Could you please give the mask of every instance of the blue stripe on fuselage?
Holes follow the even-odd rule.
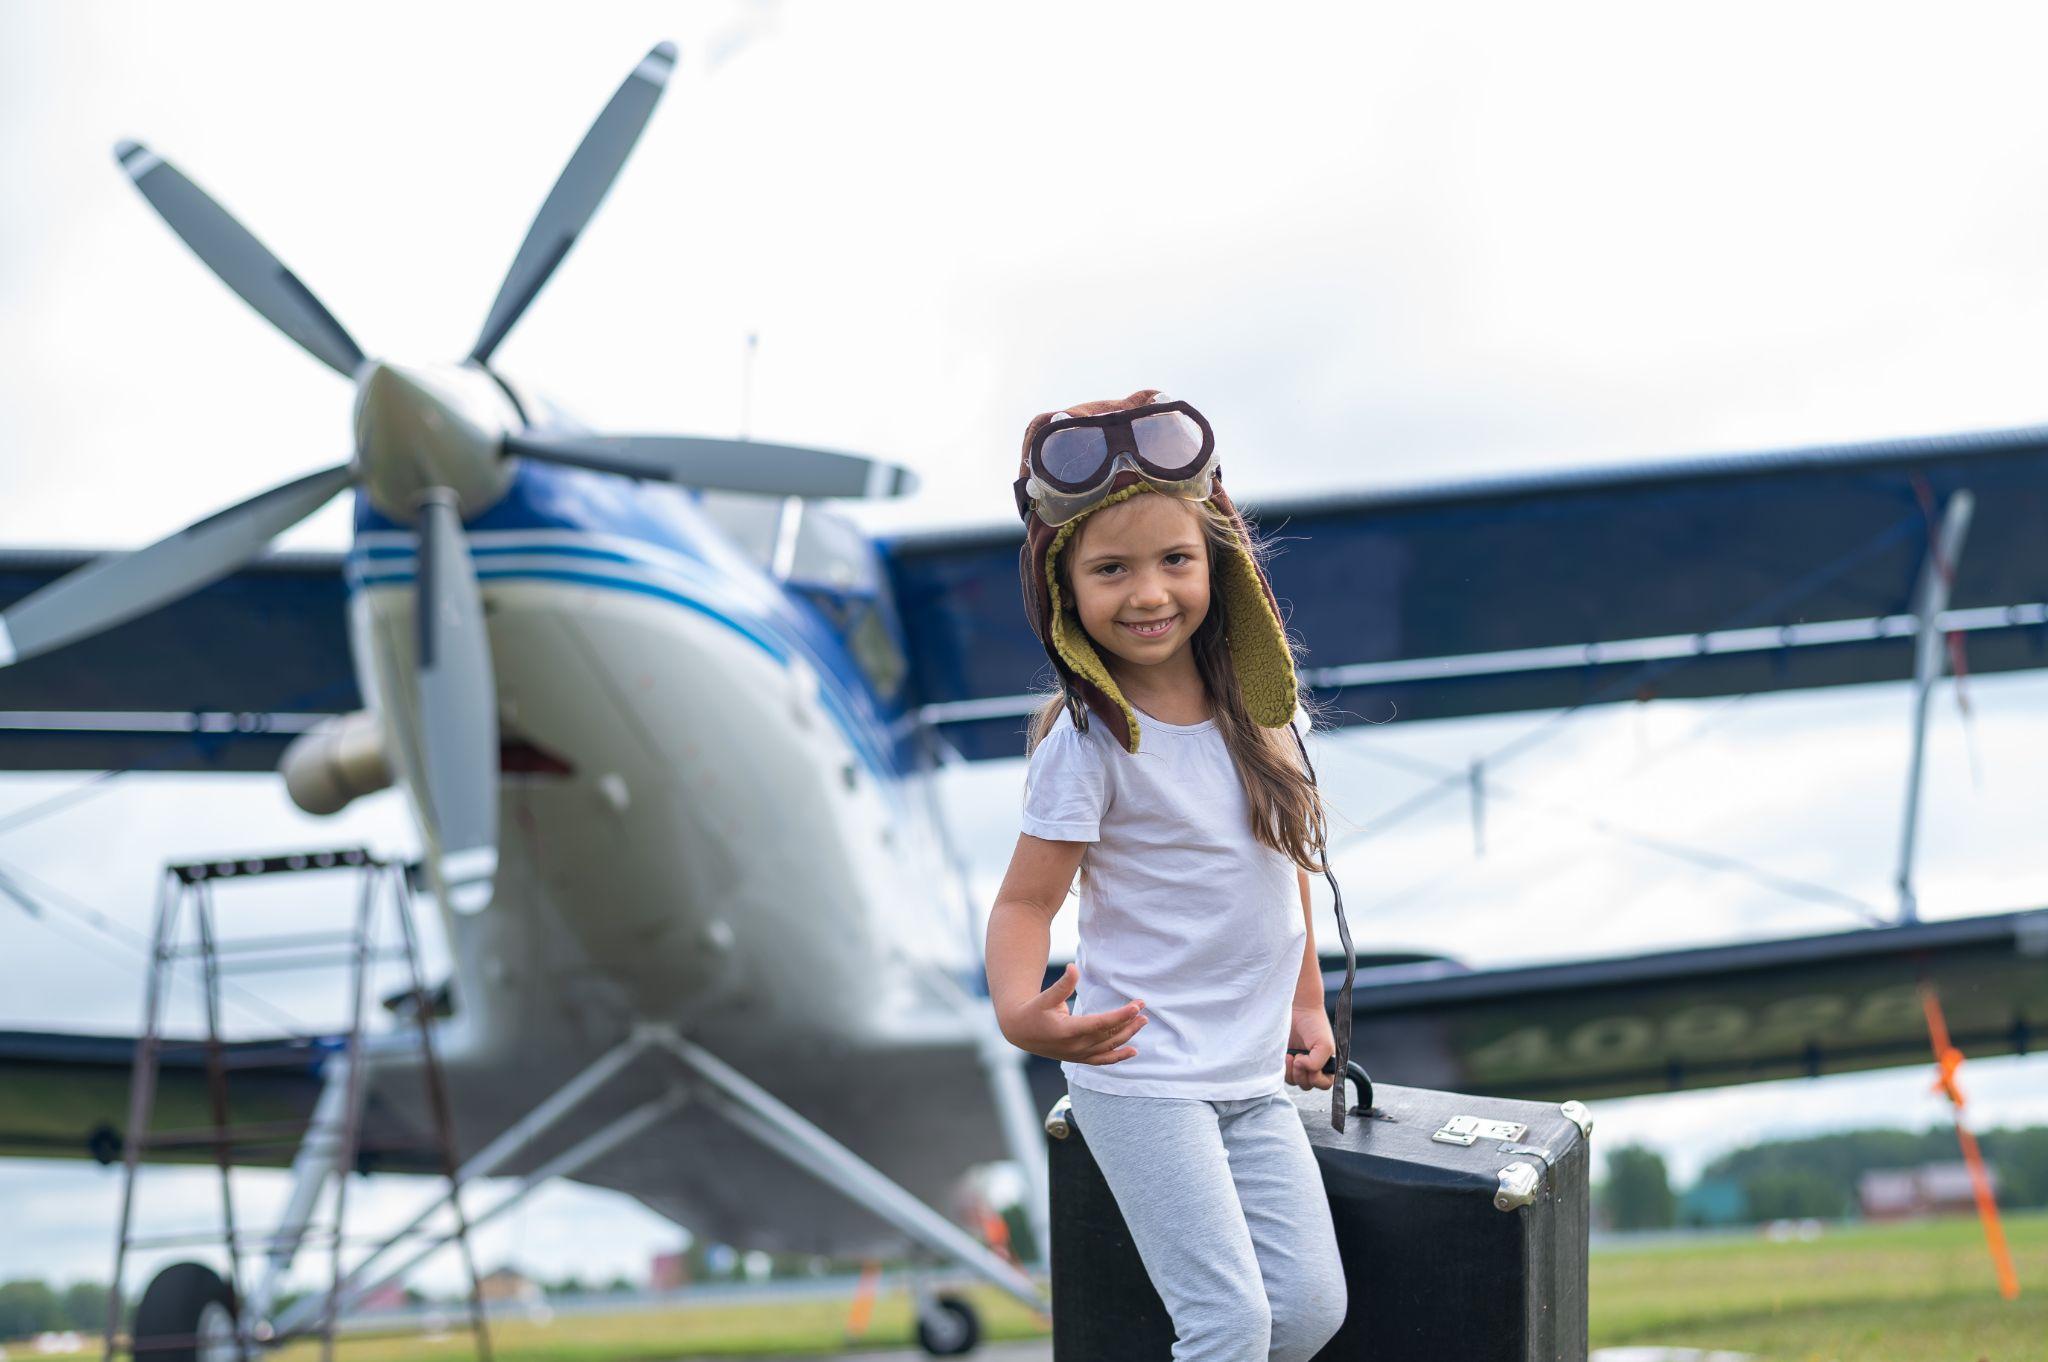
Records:
[[[909,747],[889,737],[890,723],[901,711],[884,706],[848,653],[844,642],[817,609],[786,591],[738,551],[697,507],[694,493],[664,484],[646,483],[616,475],[515,460],[513,481],[500,501],[466,523],[480,580],[539,580],[629,592],[679,605],[727,626],[786,666],[794,655],[808,661],[819,676],[819,698],[849,744],[878,780],[891,787],[910,767]],[[364,536],[412,535],[411,527],[388,520],[358,491],[355,518],[358,541],[348,556],[347,588],[410,582],[412,553],[410,544],[363,542]],[[491,559],[508,555],[559,560],[561,565],[493,569]],[[617,565],[619,573],[578,569]]]

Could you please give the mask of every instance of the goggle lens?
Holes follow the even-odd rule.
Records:
[[[1100,473],[1108,458],[1107,434],[1101,427],[1077,426],[1054,431],[1045,438],[1039,451],[1045,474],[1057,482],[1082,483]]]
[[[1204,442],[1201,428],[1184,412],[1173,411],[1156,413],[1139,418],[1132,423],[1132,433],[1140,455],[1162,472],[1177,473],[1191,469],[1201,457]]]

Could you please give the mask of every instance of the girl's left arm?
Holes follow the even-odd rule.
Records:
[[[1314,935],[1309,880],[1306,872],[1296,869],[1306,931],[1303,959],[1292,1004],[1289,1047],[1307,1052],[1287,1057],[1286,1081],[1304,1089],[1333,1087],[1334,1079],[1319,1070],[1335,1053],[1334,1038],[1324,1004],[1325,994]]]
[[[1306,929],[1304,953],[1293,1004],[1296,1010],[1311,1008],[1321,1011],[1323,1005],[1324,995],[1313,926],[1309,880],[1306,872],[1297,868],[1298,889]]]

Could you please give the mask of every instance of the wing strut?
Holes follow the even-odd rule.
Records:
[[[1030,1278],[968,1235],[964,1230],[901,1187],[743,1074],[667,1026],[648,1025],[643,1029],[705,1082],[701,1094],[738,1127],[817,1176],[927,1248],[977,1273],[1036,1313],[1046,1313],[1046,1305]]]
[[[1957,489],[1946,501],[1938,533],[1932,534],[1915,595],[1916,634],[1912,744],[1897,882],[1900,922],[1909,924],[1917,919],[1917,901],[1911,884],[1928,709],[1932,686],[1942,675],[1948,642],[1936,619],[1947,609],[1955,571],[1971,521],[1975,499],[1969,489]]]

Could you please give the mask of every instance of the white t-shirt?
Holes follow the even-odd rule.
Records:
[[[1238,1099],[1282,1090],[1291,1007],[1307,938],[1294,863],[1253,839],[1243,785],[1213,720],[1191,725],[1169,725],[1140,712],[1141,751],[1133,756],[1095,719],[1084,735],[1064,713],[1032,753],[1027,773],[1022,831],[1045,840],[1084,841],[1075,1013],[1101,1013],[1142,998],[1149,1021],[1130,1042],[1137,1054],[1108,1065],[1061,1063],[1070,1084],[1107,1092],[1143,1096]],[[1307,716],[1298,709],[1293,723],[1305,733]]]

